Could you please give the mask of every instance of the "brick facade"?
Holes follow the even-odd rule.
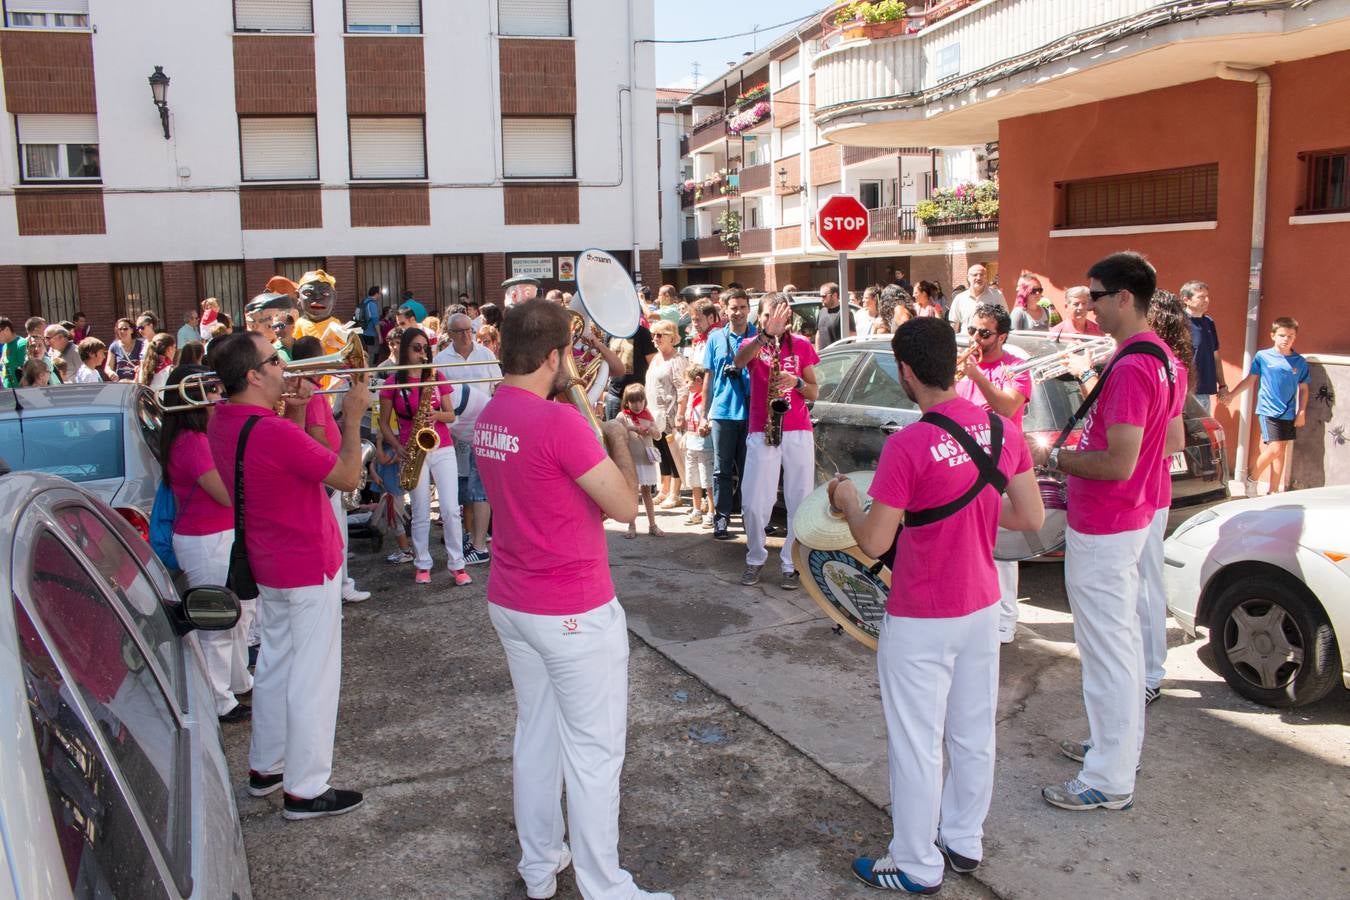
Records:
[[[424,115],[426,110],[423,44],[420,36],[349,36],[344,39],[348,114],[353,115],[387,116],[406,115]]]
[[[350,207],[350,223],[352,227],[430,226],[429,187],[425,184],[397,185],[380,184],[376,185],[353,185],[349,187]]]
[[[797,189],[801,183],[801,155],[794,155],[790,157],[785,157],[777,161],[777,165],[786,172],[781,185],[775,169],[775,178],[773,184],[774,193],[779,196],[797,193]]]
[[[317,113],[314,45],[312,36],[268,35],[237,35],[233,37],[236,110],[239,115],[311,115]]]
[[[73,235],[106,233],[102,190],[98,188],[88,189],[41,189],[15,190],[15,200],[19,235]]]
[[[77,275],[81,309],[96,334],[107,340],[113,335],[113,325],[119,314],[113,298],[111,265],[106,263],[78,264]]]
[[[781,250],[795,251],[800,246],[801,236],[801,225],[796,225],[775,228],[775,246]]]
[[[186,313],[198,305],[199,300],[196,282],[195,264],[191,261],[170,261],[162,263],[162,274],[164,293],[164,313],[165,321],[160,323],[160,330],[175,333],[184,320]]]
[[[28,282],[26,270],[23,266],[11,265],[13,266],[0,266],[0,314],[11,319],[17,334],[21,333],[23,320],[30,315],[31,308],[28,292]]]
[[[652,286],[660,285],[660,265],[661,251],[657,249],[639,250],[639,263],[635,271],[631,273],[635,279],[640,272],[644,284]]]
[[[503,190],[506,225],[579,224],[579,185],[573,183],[507,183]]]
[[[405,287],[413,292],[416,298],[433,298],[437,296],[435,281],[434,257],[428,254],[405,256]],[[434,300],[429,300],[425,303],[430,307],[439,306]],[[431,312],[438,314],[444,311],[439,309],[431,309]]]
[[[801,117],[800,104],[801,95],[800,84],[793,84],[777,92],[772,98],[772,114],[774,126],[781,128],[789,126],[800,121]]]
[[[367,286],[356,284],[356,268],[354,256],[336,256],[328,255],[326,259],[326,272],[336,280],[336,298],[333,309],[334,314],[346,321],[354,315],[357,299],[363,296]],[[391,301],[396,302],[398,298],[391,298]]]
[[[250,299],[263,291],[268,281],[276,272],[275,258],[263,258],[261,259],[244,259],[244,276],[246,297]]]
[[[483,258],[483,302],[494,302],[500,305],[502,301],[503,292],[500,286],[507,276],[506,258],[504,253],[484,253]]]
[[[290,186],[284,187],[242,186],[239,193],[241,227],[245,230],[263,230],[309,228],[322,228],[322,205],[321,188],[318,184],[310,186]]]
[[[839,145],[828,144],[811,150],[811,174],[810,179],[813,186],[835,183],[841,181],[842,159],[842,149]]]
[[[6,108],[9,113],[88,114],[96,112],[92,35],[87,33],[64,34],[46,31],[0,30],[0,61],[3,65]]]
[[[568,40],[543,41],[502,39],[499,44],[501,108],[502,115],[576,115],[576,89],[575,42]]]

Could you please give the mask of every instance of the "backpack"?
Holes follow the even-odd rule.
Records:
[[[150,516],[149,529],[149,543],[156,554],[170,571],[179,571],[180,569],[173,547],[173,529],[177,512],[177,501],[167,480],[160,483],[156,493]]]

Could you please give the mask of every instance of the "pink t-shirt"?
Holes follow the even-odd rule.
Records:
[[[1076,531],[1087,534],[1111,534],[1138,530],[1147,526],[1157,509],[1159,467],[1164,466],[1163,451],[1167,423],[1173,402],[1166,372],[1155,358],[1141,354],[1125,357],[1113,367],[1100,395],[1084,420],[1078,451],[1103,451],[1109,448],[1107,433],[1112,424],[1125,424],[1143,427],[1143,435],[1138,459],[1130,477],[1122,481],[1095,480],[1072,476],[1067,477],[1068,525]],[[1153,332],[1145,332],[1121,343],[1117,351],[1134,343],[1149,342],[1161,347],[1175,363],[1165,344]]]
[[[771,344],[760,345],[758,353],[747,365],[751,383],[748,433],[764,432],[767,418],[768,375],[774,359],[775,349]],[[816,365],[819,361],[818,353],[809,340],[794,334],[789,334],[790,344],[786,341],[781,348],[780,363],[781,371],[801,377],[805,368]],[[804,396],[794,387],[785,395],[789,401],[789,409],[784,415],[782,428],[784,432],[799,430],[811,431],[812,427]]]
[[[1177,359],[1174,363],[1176,378],[1167,417],[1167,421],[1183,414],[1187,393],[1188,371],[1184,364]],[[1158,492],[1153,501],[1154,510],[1169,508],[1171,504],[1172,494],[1171,454],[1164,454],[1158,480]]]
[[[218,406],[207,428],[214,463],[232,497],[234,489],[235,459],[239,433],[249,416],[261,416],[248,437],[245,454],[244,520],[247,551],[256,582],[271,588],[285,589],[320,585],[339,571],[343,560],[341,536],[323,482],[337,463],[337,453],[322,446],[291,421],[261,407],[228,402]]]
[[[920,618],[962,617],[999,601],[999,586],[992,555],[1001,507],[1001,496],[990,486],[957,513],[928,525],[901,530],[887,609],[889,615]],[[978,478],[978,467],[943,428],[918,421],[886,439],[869,493],[875,500],[896,508],[920,510],[940,506],[960,497]],[[983,449],[990,447],[989,413],[959,396],[931,408],[965,428]],[[1009,478],[1032,467],[1020,427],[1003,419],[1003,448],[997,468]]]
[[[420,409],[422,387],[403,388],[393,379],[380,388],[385,398],[392,396],[395,419],[398,425],[399,442],[406,447],[411,437],[413,420]],[[431,403],[431,410],[454,409],[455,386],[449,383],[439,371],[434,371],[432,380],[443,383],[437,386],[438,395]],[[433,426],[441,441],[441,448],[452,447],[452,438],[448,424],[434,421]],[[421,381],[420,375],[414,380]],[[415,375],[418,370],[412,370]]]
[[[1010,370],[1025,359],[1005,351],[1003,355],[995,362],[980,361],[979,367],[984,376],[1001,392],[1013,387],[1029,401],[1032,394],[1032,379],[1030,370],[1015,373]],[[986,410],[991,407],[977,384],[971,378],[962,378],[956,382],[955,388],[957,395],[969,401],[976,406]],[[1014,424],[1021,426],[1027,403],[1023,403],[1011,418]]]
[[[574,406],[545,400],[520,388],[502,384],[479,415],[473,439],[476,464],[494,514],[493,564],[488,579],[487,600],[508,609],[537,615],[564,616],[580,614],[603,605],[616,596],[608,562],[602,511],[575,481],[607,457],[604,449]]]
[[[1079,334],[1097,336],[1103,335],[1104,333],[1098,324],[1092,319],[1087,319],[1082,332],[1075,328],[1071,320],[1065,320],[1058,325],[1050,329],[1048,333],[1052,336],[1063,334]]]
[[[217,469],[206,434],[194,431],[181,431],[175,440],[170,452],[166,476],[179,507],[174,523],[174,533],[187,536],[214,534],[233,529],[233,506],[223,506],[203,490],[198,481],[203,475]]]
[[[310,399],[306,408],[305,425],[306,430],[317,425],[323,428],[325,439],[329,449],[339,453],[341,446],[341,432],[332,411],[329,395],[314,394]]]

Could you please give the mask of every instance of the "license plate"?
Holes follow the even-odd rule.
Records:
[[[1184,474],[1188,472],[1188,465],[1186,459],[1185,451],[1177,451],[1170,456],[1170,474]]]

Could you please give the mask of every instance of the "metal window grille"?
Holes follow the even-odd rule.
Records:
[[[221,310],[229,316],[234,323],[242,323],[244,319],[243,312],[247,297],[243,262],[222,261],[220,262],[197,262],[196,267],[197,294],[199,298],[214,297],[220,302]]]
[[[436,299],[437,308],[442,311],[459,302],[459,293],[467,293],[472,300],[480,303],[483,301],[482,268],[482,257],[478,255],[437,255],[434,259]]]
[[[364,297],[370,286],[378,286],[382,293],[379,302],[382,307],[387,305],[396,308],[401,303],[405,282],[404,256],[385,256],[383,257],[357,257],[355,262],[356,266],[356,287],[355,296]],[[426,306],[425,298],[416,298]]]
[[[1350,148],[1301,153],[1299,158],[1305,162],[1306,183],[1304,200],[1298,211],[1312,214],[1350,211]]]
[[[1062,204],[1062,212],[1056,227],[1066,229],[1165,224],[1217,220],[1218,192],[1218,162],[1201,165],[1093,178],[1056,184]]]
[[[134,320],[143,312],[151,312],[162,325],[165,321],[162,267],[159,263],[113,265],[114,301],[118,315]]]
[[[302,275],[308,272],[326,268],[326,258],[321,256],[316,258],[289,258],[283,259],[279,258],[275,260],[276,273],[298,283]]]
[[[42,316],[49,324],[64,321],[73,321],[75,312],[79,309],[79,289],[77,267],[32,267],[28,268],[29,292],[32,314]]]

